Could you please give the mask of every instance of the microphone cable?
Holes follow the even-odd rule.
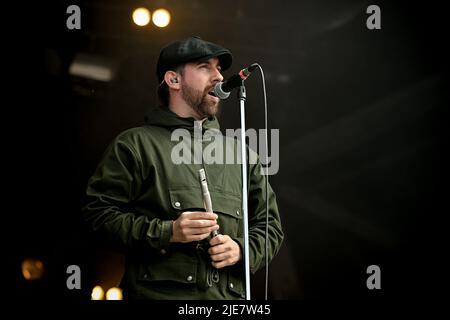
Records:
[[[266,166],[263,171],[265,178],[265,189],[266,193],[265,197],[266,203],[266,214],[265,237],[265,300],[268,301],[268,284],[269,270],[268,247],[268,230],[269,218],[268,214],[269,210],[269,206],[268,175],[268,167],[269,163],[268,154],[269,150],[268,145],[268,111],[267,104],[266,89],[264,73],[262,67],[258,63],[253,64],[260,70],[262,81],[263,94],[264,102],[264,115],[265,119],[264,121],[265,129],[264,140],[265,149],[264,162]]]
[[[268,114],[266,90],[265,79],[263,70],[261,66],[257,63],[253,63],[252,65],[240,71],[239,76],[234,76],[229,80],[225,83],[229,82],[233,84],[228,86],[227,91],[222,88],[223,83],[219,83],[219,85],[214,87],[214,92],[220,99],[224,99],[228,98],[230,90],[236,85],[237,81],[244,81],[250,74],[254,68],[258,68],[260,70],[262,81],[263,94],[264,102],[264,118],[265,116],[264,124],[265,128],[264,141],[265,149],[264,162],[267,168],[261,168],[262,173],[265,177],[265,188],[266,210],[265,241],[265,300],[268,300],[268,277],[269,273],[268,242],[268,232],[269,218],[268,214],[269,210],[269,191],[268,184],[269,186],[268,175],[268,167],[269,163],[268,154],[269,150],[268,145]]]

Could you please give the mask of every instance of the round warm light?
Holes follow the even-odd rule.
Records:
[[[102,287],[97,285],[97,286],[94,287],[91,294],[91,300],[103,300],[104,296],[104,291]]]
[[[161,28],[165,27],[170,23],[171,17],[170,12],[165,9],[159,9],[155,11],[152,17],[152,20],[155,25]]]
[[[35,280],[40,279],[43,275],[44,271],[44,267],[43,262],[39,260],[34,258],[28,258],[23,261],[21,266],[22,270],[22,274],[25,279],[28,280]]]
[[[151,15],[149,10],[145,8],[138,8],[136,9],[135,9],[132,15],[133,20],[135,24],[139,26],[143,26],[147,25],[150,21],[150,19]]]
[[[119,288],[113,287],[109,289],[106,294],[106,299],[109,300],[122,300],[123,298],[122,294],[122,290]]]

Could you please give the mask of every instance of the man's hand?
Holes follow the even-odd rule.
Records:
[[[217,223],[217,214],[209,212],[184,212],[173,222],[172,231],[172,236],[170,240],[172,242],[179,242],[184,243],[196,241],[199,241],[208,237],[212,231],[220,229]]]
[[[242,257],[240,246],[233,240],[227,235],[219,235],[210,240],[210,244],[211,246],[208,251],[211,257],[213,266],[218,269],[228,266],[233,265],[239,261]]]

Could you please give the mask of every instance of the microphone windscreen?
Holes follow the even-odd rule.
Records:
[[[214,94],[220,99],[226,99],[230,96],[230,92],[225,92],[222,87],[223,83],[224,82],[218,82],[214,87]]]

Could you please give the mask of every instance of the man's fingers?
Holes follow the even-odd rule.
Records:
[[[188,228],[200,228],[211,227],[215,225],[217,225],[217,220],[184,220],[180,222],[180,226]]]
[[[210,245],[212,246],[216,246],[218,245],[226,242],[228,236],[224,235],[218,235],[210,240]]]
[[[208,234],[215,230],[218,230],[219,228],[218,224],[213,226],[204,228],[187,228],[183,229],[183,233],[186,235],[195,235]]]
[[[190,235],[188,238],[188,242],[199,241],[200,241],[206,238],[211,234],[209,232],[207,233],[196,235]]]
[[[220,254],[225,252],[231,249],[230,247],[225,244],[221,244],[209,248],[208,251],[209,254],[212,255]]]
[[[181,215],[186,218],[190,220],[197,220],[201,219],[210,220],[216,220],[218,217],[218,215],[214,213],[210,212],[192,211],[194,212],[183,212]]]
[[[211,262],[214,267],[218,269],[228,266],[233,265],[241,259],[240,249],[237,243],[233,240],[227,235],[219,235],[210,240],[211,248],[208,249],[212,262]]]
[[[225,252],[218,254],[211,255],[212,262],[213,261],[217,262],[232,258],[232,253],[230,251],[226,251],[228,252]]]
[[[191,234],[182,236],[182,237],[179,242],[183,243],[187,243],[191,242],[200,241],[207,238],[210,234],[210,232],[206,233],[198,234]]]
[[[213,261],[211,263],[214,268],[219,269],[220,269],[227,266],[234,265],[237,261],[236,259],[236,261],[232,259],[228,259],[217,262]]]

